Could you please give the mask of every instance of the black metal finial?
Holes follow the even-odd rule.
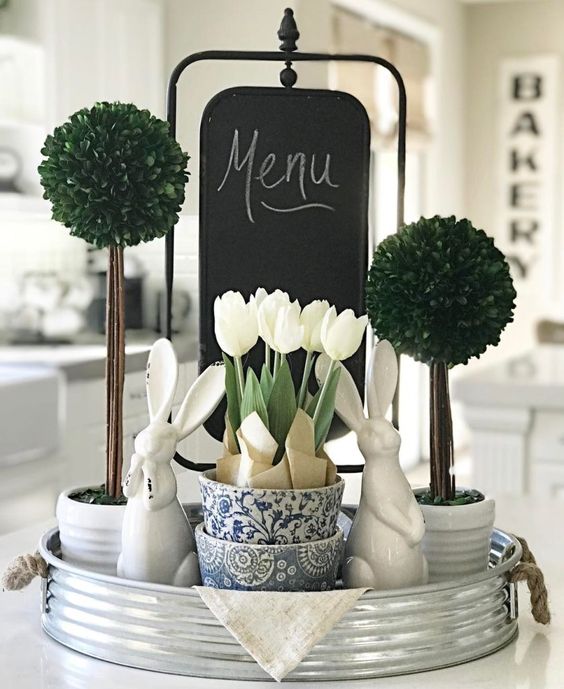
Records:
[[[297,46],[296,42],[300,36],[294,16],[292,8],[286,8],[279,29],[277,33],[278,37],[281,42],[279,49],[287,54],[297,50]],[[286,88],[291,88],[297,82],[297,74],[292,67],[292,62],[287,59],[285,69],[281,70],[280,77],[281,84]]]
[[[277,34],[281,43],[279,47],[281,51],[288,52],[292,52],[297,50],[296,42],[299,38],[300,34],[297,28],[296,22],[294,18],[294,11],[290,8],[286,8]]]

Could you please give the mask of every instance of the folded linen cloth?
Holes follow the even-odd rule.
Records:
[[[199,586],[196,589],[205,605],[264,670],[277,681],[281,681],[303,660],[314,646],[329,632],[348,610],[353,607],[366,588],[347,589],[324,592],[258,592],[223,590]]]

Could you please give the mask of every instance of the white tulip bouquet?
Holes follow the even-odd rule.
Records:
[[[316,300],[302,308],[297,300],[292,301],[287,293],[277,290],[269,294],[260,287],[247,303],[241,293],[230,291],[216,298],[214,305],[215,333],[225,361],[227,407],[224,457],[218,461],[217,478],[223,482],[260,488],[311,488],[330,484],[335,480],[336,470],[322,450],[333,418],[341,362],[354,354],[360,346],[368,321],[367,316],[356,317],[351,308],[339,313],[327,301]],[[324,351],[332,361],[325,380],[313,397],[308,390],[308,384],[315,356]],[[265,356],[259,378],[251,367],[244,368],[243,357],[257,344],[259,337],[265,342]],[[305,362],[298,391],[294,386],[287,355],[300,349],[305,350]]]

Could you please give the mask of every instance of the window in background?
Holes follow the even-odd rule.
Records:
[[[416,220],[423,212],[426,159],[426,151],[431,140],[431,129],[427,115],[429,98],[430,55],[428,46],[423,42],[375,23],[343,9],[334,8],[333,21],[334,52],[375,54],[392,62],[402,74],[407,92],[407,140],[405,222]],[[371,245],[375,245],[396,229],[397,152],[397,87],[393,76],[386,70],[368,63],[336,63],[331,66],[330,83],[332,88],[351,93],[363,103],[371,120],[372,176],[373,183],[370,216]],[[426,398],[426,368],[405,355],[401,361],[400,394],[400,422],[402,434],[401,462],[404,469],[411,468],[427,455],[424,445],[427,423]]]

